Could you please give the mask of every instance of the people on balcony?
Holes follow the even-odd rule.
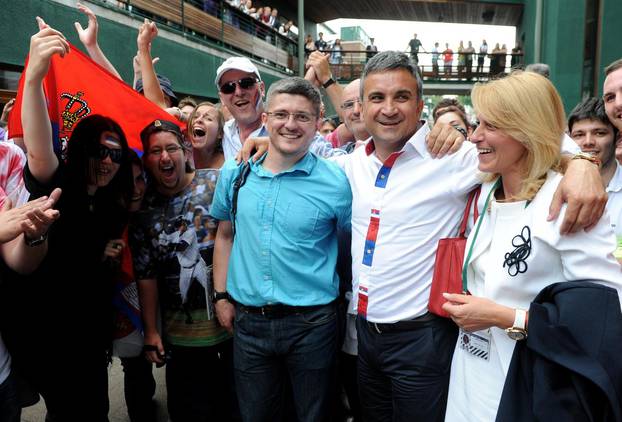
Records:
[[[451,76],[452,65],[453,59],[453,50],[449,47],[449,43],[446,43],[446,48],[443,52],[444,72],[445,76]]]
[[[472,73],[473,55],[474,57],[475,51],[475,50],[471,41],[468,41],[468,47],[466,47],[464,52],[465,54],[465,59],[466,75],[467,79],[471,79]]]
[[[328,47],[328,43],[324,40],[323,35],[324,35],[323,32],[319,32],[318,34],[318,38],[315,42],[315,46],[317,50],[322,51],[326,50]]]
[[[338,37],[335,41],[331,48],[330,59],[329,58],[330,64],[337,65],[342,63],[343,59],[343,52],[342,54],[343,49],[341,45],[341,41]]]
[[[476,72],[477,73],[483,72],[484,63],[486,56],[488,52],[488,45],[485,39],[484,39],[480,47],[479,48],[478,61],[477,65]]]
[[[311,52],[315,51],[316,50],[316,46],[311,35],[312,34],[307,34],[305,40],[304,48],[305,54],[305,56],[309,56]]]

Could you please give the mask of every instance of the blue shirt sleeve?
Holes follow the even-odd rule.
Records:
[[[351,232],[352,204],[352,194],[350,185],[346,176],[343,174],[344,187],[341,201],[339,201],[337,209],[338,210],[337,221],[337,225],[338,229],[344,231]]]
[[[239,171],[237,163],[233,159],[227,161],[222,168],[219,178],[217,182],[209,214],[214,218],[218,220],[224,220],[229,221],[231,218],[230,212],[231,208],[231,191],[234,180]]]
[[[349,181],[343,169],[336,163],[332,161],[326,161],[327,168],[332,172],[334,177],[331,179],[338,183],[338,195],[335,199],[335,211],[337,219],[337,229],[340,230],[350,232],[351,228],[352,202],[352,194]]]

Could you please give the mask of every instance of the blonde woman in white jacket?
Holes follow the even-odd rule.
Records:
[[[452,362],[446,421],[494,421],[515,344],[527,337],[529,304],[542,289],[552,283],[585,279],[597,280],[622,292],[622,269],[612,256],[616,246],[614,234],[605,215],[591,230],[560,236],[560,220],[548,221],[549,205],[559,183],[560,145],[565,126],[564,109],[557,91],[547,79],[537,74],[517,72],[507,77],[473,88],[472,97],[480,124],[471,137],[479,152],[479,170],[487,174],[480,197],[480,216],[467,240],[463,278],[470,295],[444,295],[448,301],[444,307],[461,329]]]

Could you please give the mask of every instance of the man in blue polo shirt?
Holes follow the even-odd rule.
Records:
[[[222,325],[234,333],[234,368],[242,416],[245,421],[275,420],[281,409],[282,390],[286,376],[291,379],[296,412],[299,421],[323,421],[329,418],[331,400],[334,396],[337,331],[336,304],[339,280],[335,270],[337,257],[337,230],[350,230],[352,196],[348,180],[341,169],[308,151],[320,121],[320,93],[312,84],[302,78],[294,77],[275,82],[267,93],[267,110],[262,117],[270,138],[267,153],[247,170],[233,161],[226,163],[219,178],[210,214],[219,220],[214,256],[214,298],[217,316]]]

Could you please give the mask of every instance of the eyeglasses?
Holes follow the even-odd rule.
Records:
[[[251,77],[247,77],[234,81],[226,82],[220,86],[220,92],[224,94],[231,94],[235,92],[237,84],[241,89],[246,90],[251,88],[258,82],[256,78]]]
[[[356,100],[352,100],[346,101],[341,104],[341,109],[345,110],[353,108],[359,101],[358,99]]]
[[[94,154],[92,154],[93,158],[98,158],[102,160],[109,156],[112,162],[119,164],[122,162],[123,153],[122,149],[112,149],[105,146],[106,145],[99,144]]]
[[[158,147],[148,150],[148,154],[151,155],[157,156],[157,157],[161,156],[164,151],[169,155],[173,155],[183,149],[181,146],[177,145],[170,145],[163,149]]]
[[[291,113],[284,111],[278,111],[274,112],[267,112],[266,114],[274,119],[278,121],[285,121],[289,120],[289,117],[292,116],[296,122],[303,123],[308,123],[312,121],[315,115],[303,112],[297,112]]]

